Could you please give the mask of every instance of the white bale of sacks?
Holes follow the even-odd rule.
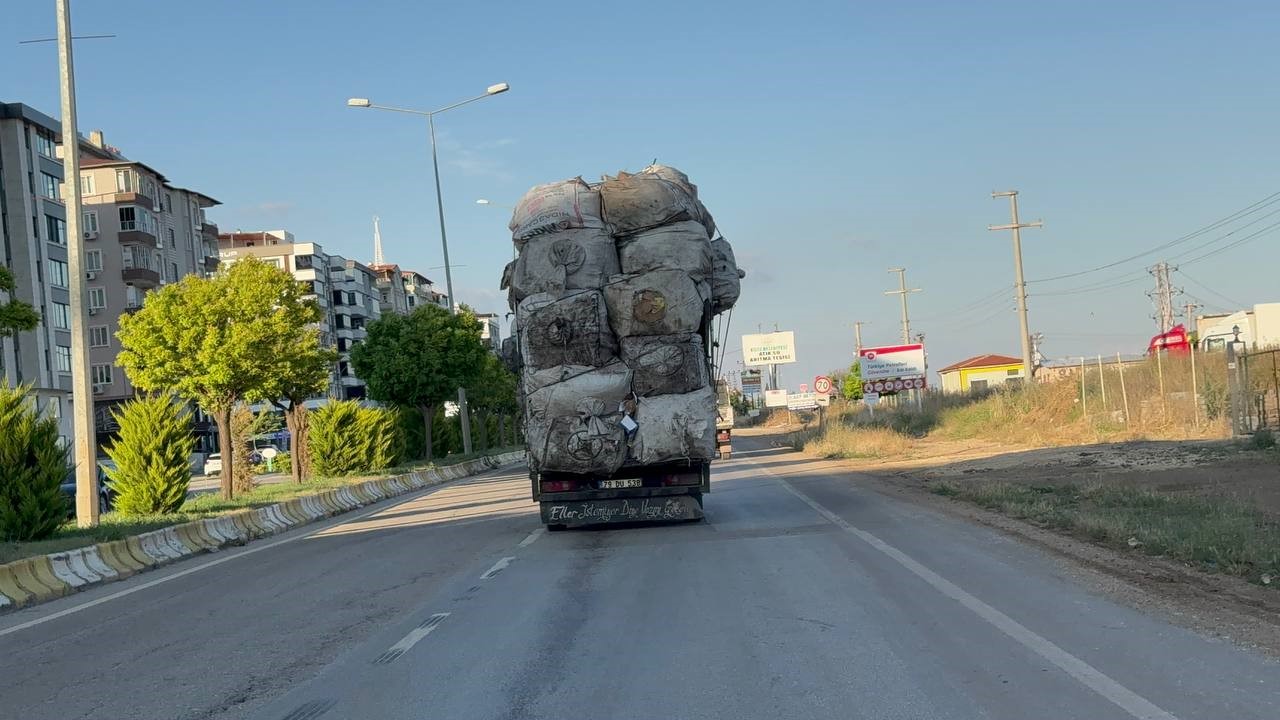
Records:
[[[504,288],[509,288],[516,303],[535,293],[548,293],[558,295],[570,290],[599,289],[604,286],[610,277],[621,272],[615,241],[605,230],[596,228],[583,228],[559,231],[530,238],[525,241]]]
[[[746,274],[738,267],[733,249],[729,242],[722,237],[710,242],[714,257],[713,269],[710,280],[713,313],[718,314],[732,308],[740,297],[741,288],[740,281]]]
[[[630,274],[644,273],[655,270],[680,270],[686,273],[696,282],[710,281],[713,275],[716,260],[711,243],[703,226],[696,221],[682,221],[664,225],[634,234],[618,238],[617,245],[621,273]]]
[[[620,468],[627,456],[626,432],[620,424],[624,416],[621,406],[631,393],[632,372],[621,363],[616,361],[603,367],[593,368],[537,389],[527,395],[525,433],[528,443],[531,466],[537,470],[590,474],[611,474]]]
[[[639,399],[635,418],[638,427],[631,443],[630,457],[645,465],[687,460],[706,461],[714,459],[716,452],[716,399],[714,391],[708,386],[686,394],[656,396]]]
[[[709,384],[705,351],[702,339],[697,333],[670,335],[625,337],[620,340],[620,358],[633,372],[633,392],[641,397],[692,392]]]
[[[523,365],[534,370],[541,370],[566,365],[602,366],[616,358],[617,344],[609,324],[607,307],[601,292],[596,290],[580,290],[558,297],[548,293],[539,293],[525,298],[517,307],[517,325],[520,330],[519,350]]]
[[[710,285],[696,283],[682,270],[656,270],[641,274],[615,276],[603,290],[611,328],[618,337],[681,334],[697,332],[701,329],[705,307],[710,294]]]
[[[527,239],[540,235],[574,229],[591,228],[607,230],[601,210],[601,194],[579,178],[535,186],[524,195],[516,207],[509,225],[514,243],[521,247]]]

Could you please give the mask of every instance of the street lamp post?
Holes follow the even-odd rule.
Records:
[[[450,312],[455,312],[455,300],[452,282],[438,161],[437,146],[434,129],[434,115],[510,90],[507,82],[488,86],[484,94],[431,111],[422,111],[374,104],[367,98],[350,98],[347,102],[348,107],[377,109],[426,116],[428,120],[438,212],[441,234],[448,303]],[[472,452],[469,412],[466,397],[465,388],[459,387],[458,392],[458,402],[462,429],[464,452],[468,454]]]

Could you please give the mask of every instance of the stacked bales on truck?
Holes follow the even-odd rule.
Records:
[[[519,371],[530,465],[535,471],[609,475],[626,463],[648,465],[684,461],[710,461],[715,455],[716,400],[707,363],[710,317],[731,308],[738,298],[741,274],[727,239],[714,237],[717,226],[686,175],[672,167],[653,165],[636,174],[620,173],[592,187],[579,178],[532,188],[517,205],[509,226],[519,255],[504,271],[503,285],[516,316],[516,340],[504,351],[508,365]]]

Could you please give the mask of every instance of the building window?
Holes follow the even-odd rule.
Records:
[[[284,265],[283,258],[278,256],[272,257],[262,258],[263,262],[274,266],[279,269],[283,269]]]
[[[314,257],[310,255],[299,255],[294,257],[295,268],[299,270],[306,269],[311,269],[314,267],[313,260],[314,262]]]
[[[340,361],[339,364],[339,375],[343,377],[350,377],[349,363],[346,361]]]
[[[407,295],[408,308],[414,308],[416,301],[416,296],[412,295]]]
[[[173,228],[167,228],[167,237],[168,243],[171,248],[176,246],[175,232]]]
[[[60,190],[61,180],[53,175],[41,171],[41,188],[43,196],[49,199],[57,201],[61,201],[61,194]]]
[[[52,159],[56,159],[56,145],[53,134],[49,131],[42,128],[37,128],[36,133],[36,146],[37,152],[46,157]]]
[[[58,373],[71,373],[71,348],[59,345],[55,349],[55,367]]]
[[[100,310],[106,308],[106,293],[104,287],[90,287],[88,290],[88,304],[90,309],[95,309]]]
[[[54,301],[51,305],[51,321],[54,328],[66,330],[70,329],[70,320],[69,305],[67,304]]]
[[[117,192],[136,192],[138,188],[137,179],[137,175],[132,170],[124,169],[118,169],[116,172],[116,182]]]
[[[1012,369],[1007,371],[1007,377],[1015,377],[1019,376],[1021,371],[1016,369]]]
[[[82,231],[88,233],[97,233],[99,229],[97,211],[87,211],[82,214]]]
[[[349,348],[349,344],[347,339],[343,338],[339,338],[337,341],[337,350],[341,352],[346,352]]]
[[[119,212],[120,225],[122,231],[132,231],[137,229],[137,215],[136,208],[132,207],[120,207]]]
[[[108,347],[110,343],[109,329],[105,326],[91,326],[89,329],[89,341],[91,347]]]
[[[66,224],[64,220],[46,214],[47,241],[62,245],[67,245],[66,232]]]
[[[81,185],[81,196],[90,196],[95,195],[94,176],[91,174],[81,175],[80,181]]]
[[[137,288],[131,285],[127,285],[125,289],[126,291],[126,308],[137,308],[142,306],[142,298]]]
[[[163,212],[172,212],[172,198],[169,192],[163,193],[161,208]]]
[[[109,385],[113,383],[113,366],[110,364],[95,364],[90,367],[93,385]]]
[[[94,249],[85,251],[85,270],[88,272],[100,272],[102,269],[102,255],[101,250]]]
[[[46,410],[51,418],[62,418],[61,400],[57,397],[50,397],[46,405]]]
[[[48,261],[48,267],[49,281],[52,285],[65,288],[69,286],[68,269],[68,264],[63,261],[52,259]]]
[[[988,380],[974,380],[970,382],[970,390],[976,392],[982,392],[988,389]]]
[[[176,282],[179,278],[179,272],[178,267],[176,263],[170,263],[170,276],[169,278],[170,282]]]

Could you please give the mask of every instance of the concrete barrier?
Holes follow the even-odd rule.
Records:
[[[28,558],[0,565],[0,613],[58,598],[91,586],[113,581],[196,554],[247,543],[253,539],[270,536],[331,516],[338,515],[389,498],[447,482],[518,461],[525,456],[520,451],[412,473],[367,481],[255,509],[172,526],[126,538],[58,553]]]

